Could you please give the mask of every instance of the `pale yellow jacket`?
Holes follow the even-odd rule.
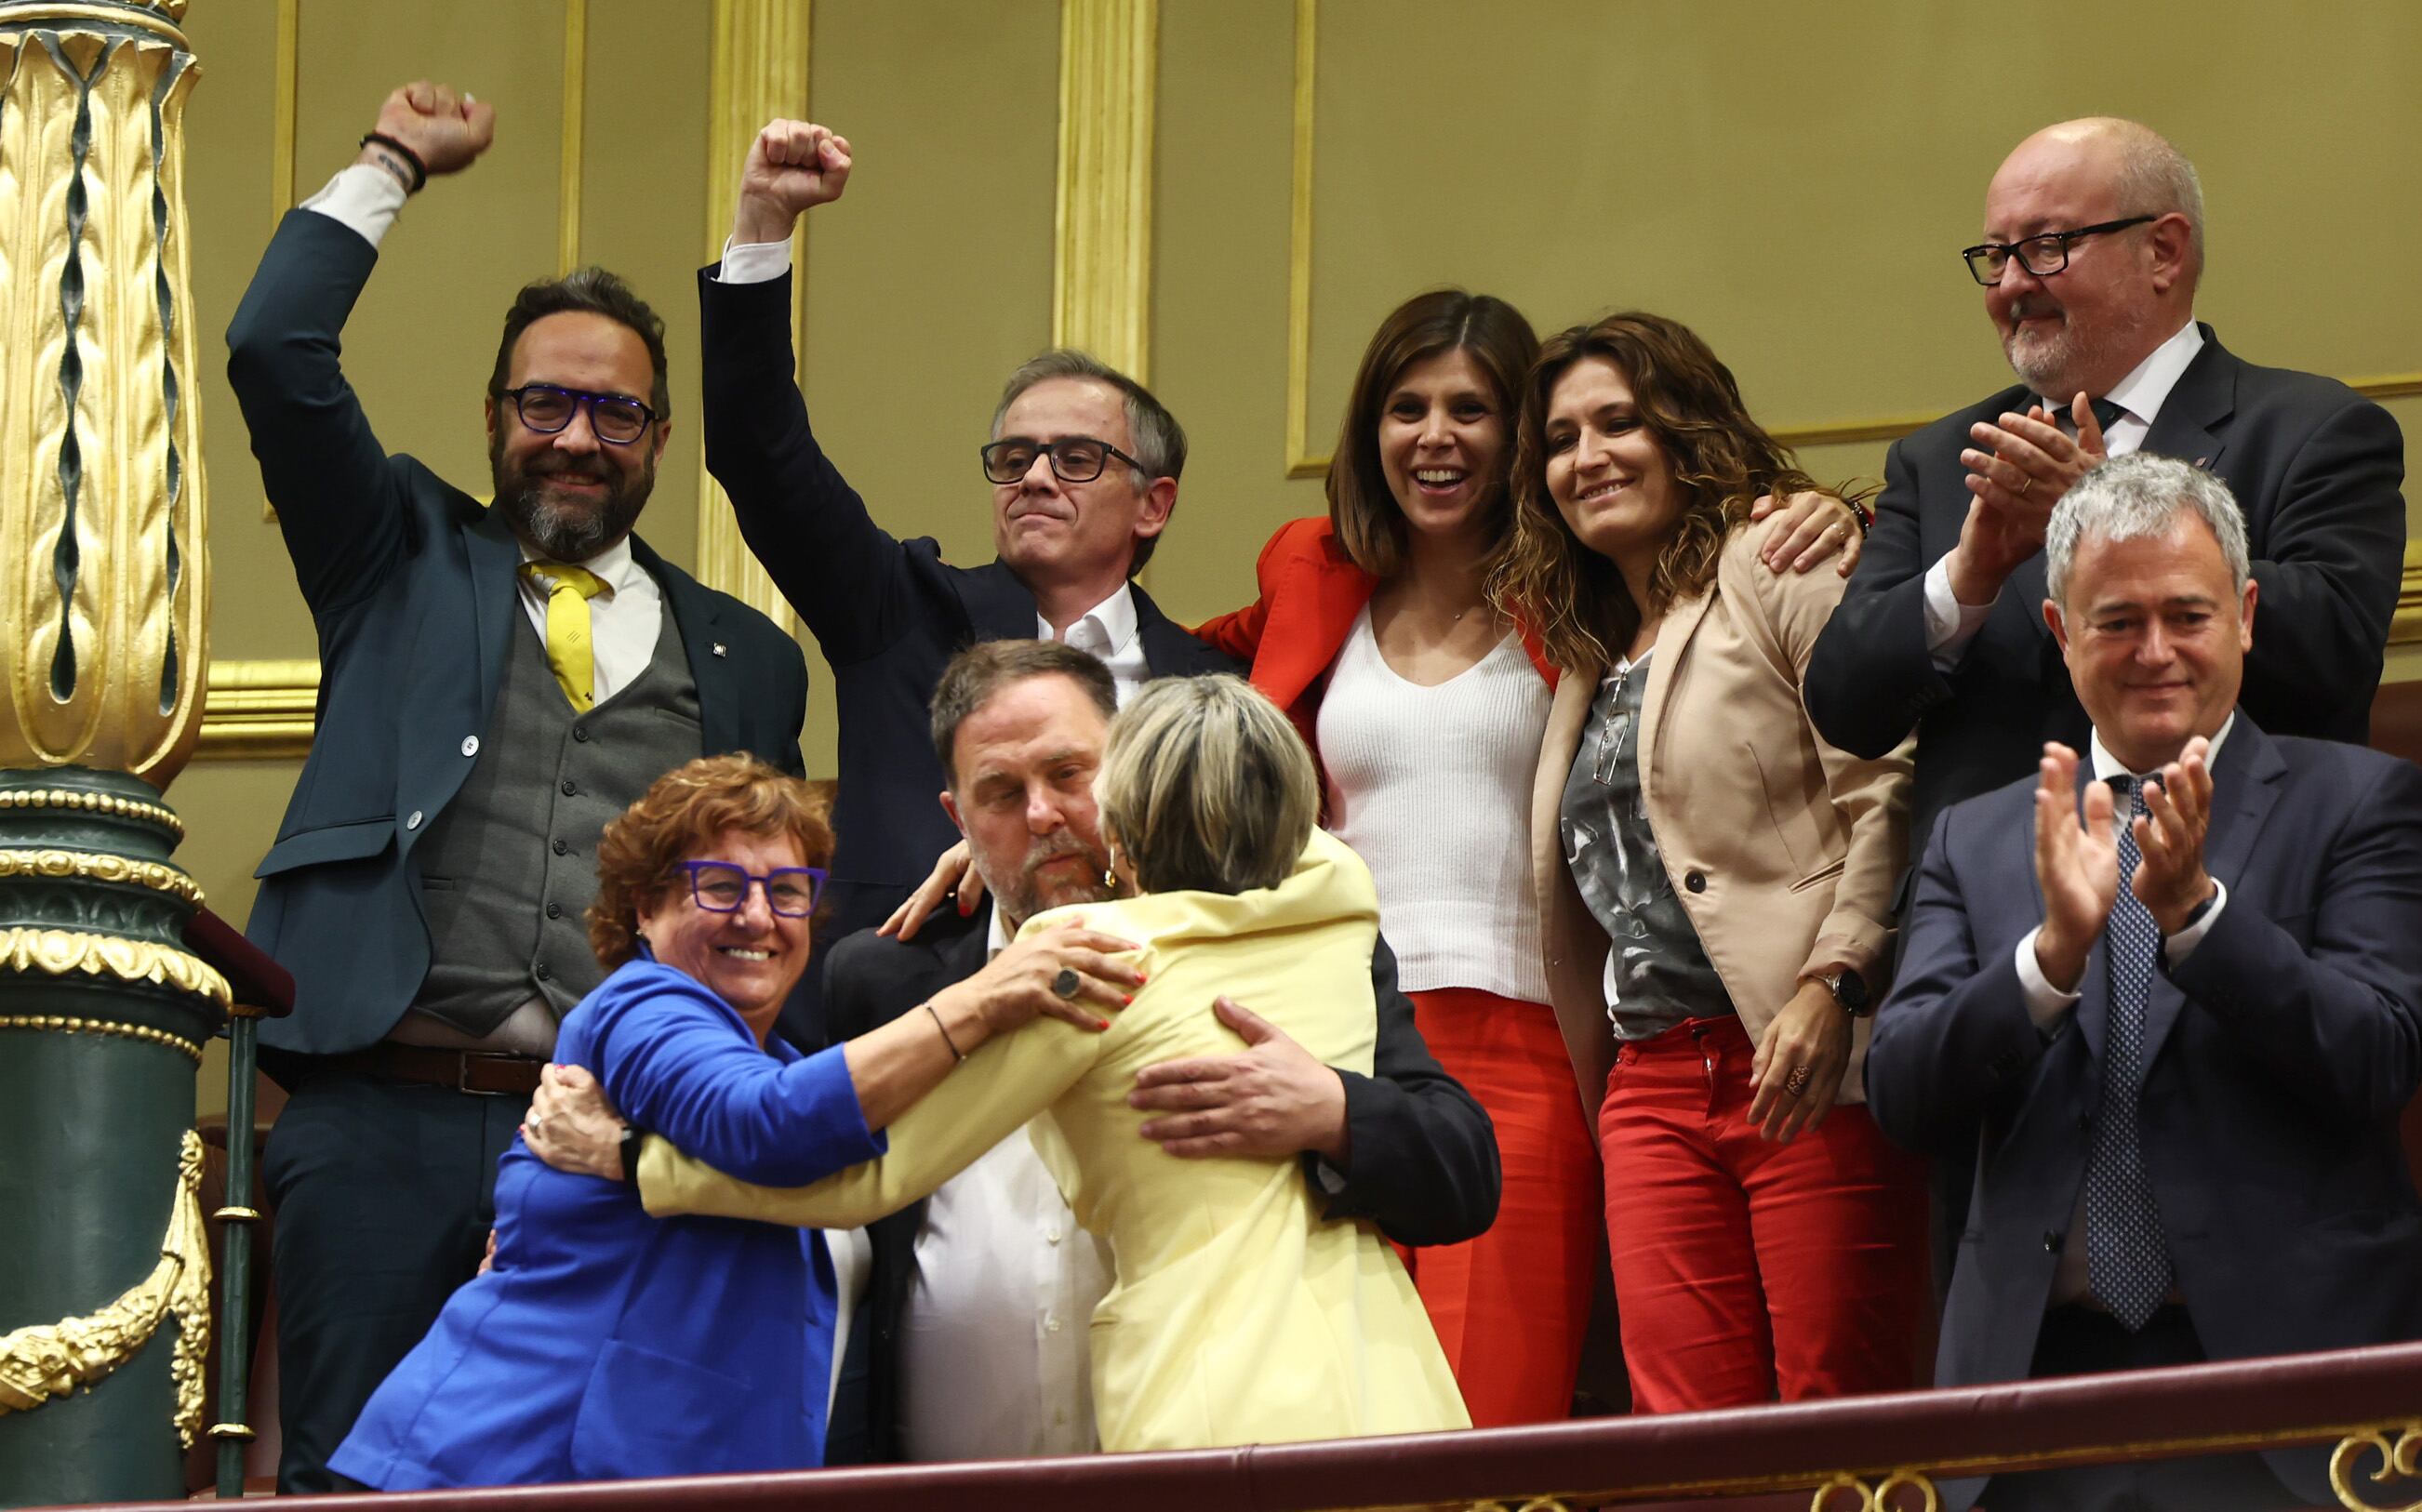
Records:
[[[1326,1065],[1369,1074],[1376,1032],[1369,961],[1376,930],[1376,897],[1367,867],[1342,843],[1316,830],[1298,867],[1279,887],[1234,896],[1172,892],[1081,909],[1090,927],[1140,942],[1146,984],[1104,1034],[1045,1020],[985,1044],[889,1130],[889,1153],[806,1189],[753,1187],[689,1160],[660,1140],[647,1141],[638,1179],[651,1214],[705,1213],[815,1227],[858,1226],[923,1196],[1030,1121],[1037,1148],[1085,1227],[1109,1241],[1117,1277],[1091,1322],[1096,1426],[1106,1450],[1175,1449],[1466,1427],[1470,1421],[1417,1294],[1392,1249],[1367,1224],[1323,1222],[1297,1160],[1174,1160],[1136,1131],[1145,1116],[1125,1103],[1140,1068],[1174,1058],[1235,1053],[1240,1042],[1211,1012],[1222,992],[1254,1007]],[[1058,910],[1028,921],[1022,934],[1051,926]]]

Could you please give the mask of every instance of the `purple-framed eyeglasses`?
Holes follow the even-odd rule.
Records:
[[[693,900],[703,910],[729,914],[744,907],[751,882],[762,885],[769,908],[777,916],[806,917],[812,912],[827,879],[827,871],[814,867],[778,867],[760,876],[730,862],[691,860],[676,864],[688,876]]]

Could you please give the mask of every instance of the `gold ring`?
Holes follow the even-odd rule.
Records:
[[[2032,474],[2022,474],[2022,483],[2015,491],[2019,496],[2023,497],[2029,493],[2034,480]]]

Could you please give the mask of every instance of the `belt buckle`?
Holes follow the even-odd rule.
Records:
[[[503,1097],[511,1095],[506,1090],[478,1088],[468,1084],[474,1062],[519,1061],[522,1057],[495,1052],[460,1052],[455,1090],[464,1095],[489,1097]]]

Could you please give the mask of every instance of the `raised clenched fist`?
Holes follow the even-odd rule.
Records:
[[[381,107],[374,131],[403,144],[415,153],[429,175],[435,176],[460,171],[487,149],[494,138],[495,108],[449,86],[422,80],[401,86],[388,96]]]
[[[733,232],[734,241],[743,244],[785,240],[800,212],[841,196],[849,176],[853,162],[848,140],[817,124],[779,118],[763,128],[750,146],[740,180]]]

